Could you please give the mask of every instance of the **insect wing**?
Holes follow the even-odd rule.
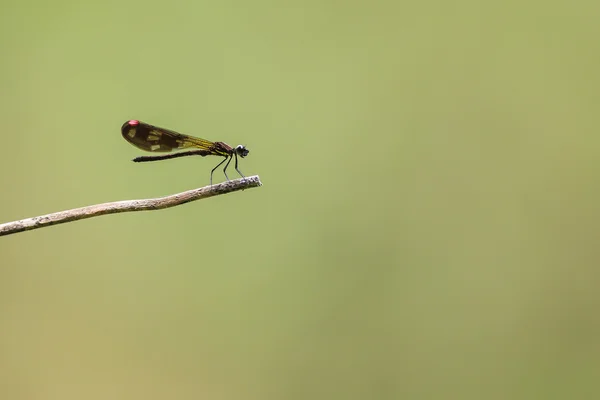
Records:
[[[193,147],[208,150],[213,146],[212,142],[202,139],[182,134],[167,129],[156,127],[136,120],[132,120],[126,122],[122,127],[122,136],[129,142],[142,150],[154,152],[169,152],[175,150]]]

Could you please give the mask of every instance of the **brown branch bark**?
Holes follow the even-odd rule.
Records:
[[[0,225],[0,236],[2,236],[78,220],[109,214],[135,211],[154,210],[167,208],[206,198],[246,189],[262,186],[258,175],[195,189],[159,198],[118,201],[88,206],[49,214],[6,223]]]

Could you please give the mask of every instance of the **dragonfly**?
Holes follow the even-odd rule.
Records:
[[[241,145],[233,147],[223,142],[213,142],[203,139],[178,133],[174,131],[154,126],[138,120],[129,120],[123,124],[121,129],[122,135],[128,142],[140,149],[151,152],[170,152],[174,150],[189,149],[192,150],[163,155],[135,157],[132,161],[137,162],[145,162],[162,160],[194,155],[205,156],[211,155],[223,157],[225,158],[211,170],[210,179],[211,186],[214,171],[226,161],[223,171],[225,176],[228,181],[227,169],[232,159],[235,159],[235,168],[242,178],[245,177],[238,167],[238,157],[243,158],[249,154],[249,150],[245,146]]]

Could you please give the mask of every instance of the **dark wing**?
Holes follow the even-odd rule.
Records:
[[[157,127],[135,120],[131,120],[124,123],[122,127],[122,136],[129,142],[135,146],[143,150],[153,152],[168,152],[192,147],[210,151],[213,147],[215,143],[206,140],[182,134],[166,129]]]

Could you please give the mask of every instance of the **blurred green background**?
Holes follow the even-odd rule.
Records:
[[[0,115],[2,122],[0,168],[0,223],[106,201],[160,196],[206,185],[217,159],[193,157],[147,164],[132,164],[131,158],[145,154],[122,139],[119,126],[133,118],[193,135],[248,146],[250,153],[239,166],[246,175],[259,174],[265,186],[156,212],[111,215],[0,238],[0,398],[7,399],[507,399],[594,398],[600,394],[600,290],[598,121],[600,97],[600,6],[595,2],[444,2],[201,1],[13,2],[2,3],[0,17]]]

